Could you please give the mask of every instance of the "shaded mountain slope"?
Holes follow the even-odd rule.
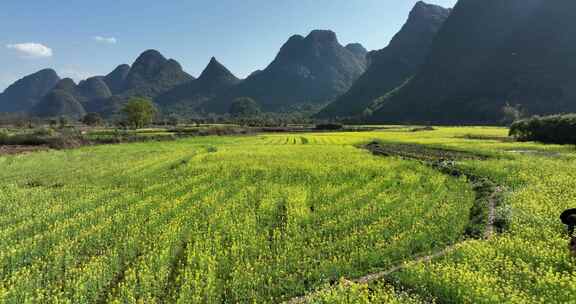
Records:
[[[77,97],[77,87],[73,80],[69,78],[65,78],[58,83],[54,89],[50,92],[38,103],[30,110],[30,113],[36,116],[43,117],[54,117],[65,116],[77,119],[82,117],[87,113],[84,107]]]
[[[112,94],[116,94],[120,93],[124,90],[125,84],[126,79],[130,71],[130,66],[126,64],[122,64],[115,68],[112,72],[107,75],[103,77],[104,82],[106,83],[109,89]]]
[[[25,77],[17,81],[6,89],[0,96],[0,112],[26,112],[40,101],[61,79],[53,69],[45,69]]]
[[[77,85],[70,79],[63,80],[32,110],[33,114],[46,117],[53,116],[66,116],[77,117],[86,112],[97,112],[107,116],[117,113],[125,102],[131,97],[138,96],[153,98],[179,85],[195,79],[183,71],[179,63],[171,59],[167,59],[156,50],[148,50],[141,54],[131,67],[125,64],[119,66],[106,76],[96,76],[82,81]]]
[[[306,38],[299,35],[292,36],[283,46],[273,62],[264,70],[253,75],[229,91],[219,96],[211,102],[207,110],[217,112],[226,112],[234,99],[238,97],[250,97],[256,100],[265,111],[278,111],[284,108],[299,104],[312,103],[316,104],[329,102],[347,90],[352,84],[365,70],[365,63],[354,53],[339,43],[335,33],[331,31],[314,30]]]
[[[240,82],[240,80],[235,76],[224,66],[213,57],[198,79],[186,82],[161,95],[155,99],[156,103],[165,108],[182,107],[192,110],[196,110],[206,102],[213,98],[218,94],[222,93]]]
[[[195,79],[185,72],[177,61],[165,58],[161,53],[155,50],[147,50],[138,57],[125,77],[123,89],[121,95],[127,97],[136,95],[146,97],[153,98],[181,84]]]
[[[548,1],[542,0],[460,0],[434,42],[430,56],[417,75],[402,88],[380,100],[373,107],[377,110],[371,119],[381,122],[418,122],[450,124],[461,123],[473,124],[496,123],[502,119],[502,109],[506,103],[519,104],[527,113],[536,114],[576,111],[576,80],[573,76],[576,72],[576,2],[567,0]]]
[[[387,47],[381,50],[372,52],[368,55],[369,66],[367,70],[354,84],[351,89],[320,112],[317,117],[322,118],[358,116],[377,98],[399,86],[416,73],[428,54],[435,36],[449,15],[451,10],[439,6],[418,2],[411,12],[407,21],[401,30],[396,34]]]

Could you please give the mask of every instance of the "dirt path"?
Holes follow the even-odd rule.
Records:
[[[345,280],[345,282],[362,284],[366,284],[386,278],[392,274],[410,266],[422,262],[429,262],[434,259],[444,256],[450,253],[457,248],[461,242],[445,248],[429,255],[419,256],[413,258],[398,264],[387,269],[383,271],[368,274],[362,277],[357,278],[350,280]],[[323,291],[327,291],[324,289],[322,290],[318,290],[300,297],[296,297],[284,302],[284,304],[298,304],[305,303],[309,300]]]
[[[484,239],[486,240],[490,239],[493,235],[495,230],[496,210],[496,207],[498,199],[498,198],[504,190],[503,191],[503,187],[499,186],[497,186],[491,195],[488,201],[488,219],[486,227],[484,234]]]
[[[437,258],[448,255],[466,241],[464,240],[427,255],[418,255],[406,260],[380,272],[371,273],[361,277],[350,280],[344,280],[351,284],[353,283],[366,284],[383,279],[412,265],[423,262],[429,262]],[[455,175],[453,170],[444,170],[447,168],[438,167],[437,160],[429,155],[422,157],[414,154],[410,155],[402,151],[398,154],[394,154],[392,149],[376,146],[371,144],[366,147],[377,155],[386,156],[399,156],[405,159],[423,161],[425,158],[425,164],[435,168],[444,174]],[[488,213],[487,223],[484,231],[483,238],[485,240],[491,239],[495,232],[496,208],[497,202],[504,189],[501,185],[494,188],[487,201]],[[298,304],[305,303],[318,294],[326,289],[318,290],[302,296],[296,297],[284,302],[284,304]],[[476,180],[479,178],[475,176],[468,179],[472,180]],[[442,151],[442,156],[446,156],[446,151]],[[457,175],[467,175],[459,171]],[[452,163],[451,159],[449,162]]]
[[[49,150],[49,147],[45,146],[35,146],[13,145],[0,145],[0,155],[12,155],[19,154],[30,153],[38,151],[44,151]]]

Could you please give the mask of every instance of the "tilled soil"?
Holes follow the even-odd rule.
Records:
[[[464,160],[485,160],[489,158],[489,156],[470,152],[444,149],[424,146],[425,145],[409,144],[385,144],[376,142],[372,142],[364,146],[373,153],[377,155],[386,156],[395,156],[410,159],[424,161],[430,161],[449,160],[453,161]]]

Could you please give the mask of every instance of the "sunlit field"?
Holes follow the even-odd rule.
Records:
[[[576,206],[576,168],[573,147],[510,142],[505,128],[440,128],[434,131],[413,132],[408,127],[356,133],[273,134],[231,137],[200,137],[173,141],[94,146],[71,150],[41,152],[0,158],[0,303],[277,303],[315,291],[321,291],[309,301],[316,303],[421,303],[431,300],[452,303],[565,303],[576,300],[576,265],[567,248],[567,236],[557,216],[566,208]],[[413,143],[490,155],[487,160],[462,160],[457,165],[505,186],[505,202],[513,222],[509,230],[486,240],[465,239],[463,235],[476,194],[465,177],[447,176],[420,162],[393,157],[374,156],[360,145],[376,139],[386,143]],[[414,263],[387,278],[401,289],[382,281],[370,285],[337,283],[343,278],[352,279],[389,268],[419,255],[433,253],[454,244],[456,250],[431,262]]]

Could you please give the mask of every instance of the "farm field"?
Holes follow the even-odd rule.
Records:
[[[573,147],[511,142],[506,139],[506,128],[440,128],[434,131],[413,132],[408,128],[352,133],[265,134],[254,136],[189,138],[176,141],[109,145],[0,157],[0,303],[278,303],[318,290],[309,303],[423,303],[433,300],[443,303],[569,303],[576,300],[576,262],[568,253],[566,232],[557,217],[563,209],[576,206],[576,167]],[[510,229],[487,240],[463,238],[476,194],[465,177],[454,178],[416,161],[374,155],[358,146],[377,139],[386,144],[415,144],[487,155],[487,159],[458,160],[458,166],[476,175],[486,177],[504,186],[504,206],[496,211],[511,219]],[[430,262],[411,263],[382,281],[360,284],[335,283],[387,269],[419,255],[431,254],[453,245],[453,251]]]

